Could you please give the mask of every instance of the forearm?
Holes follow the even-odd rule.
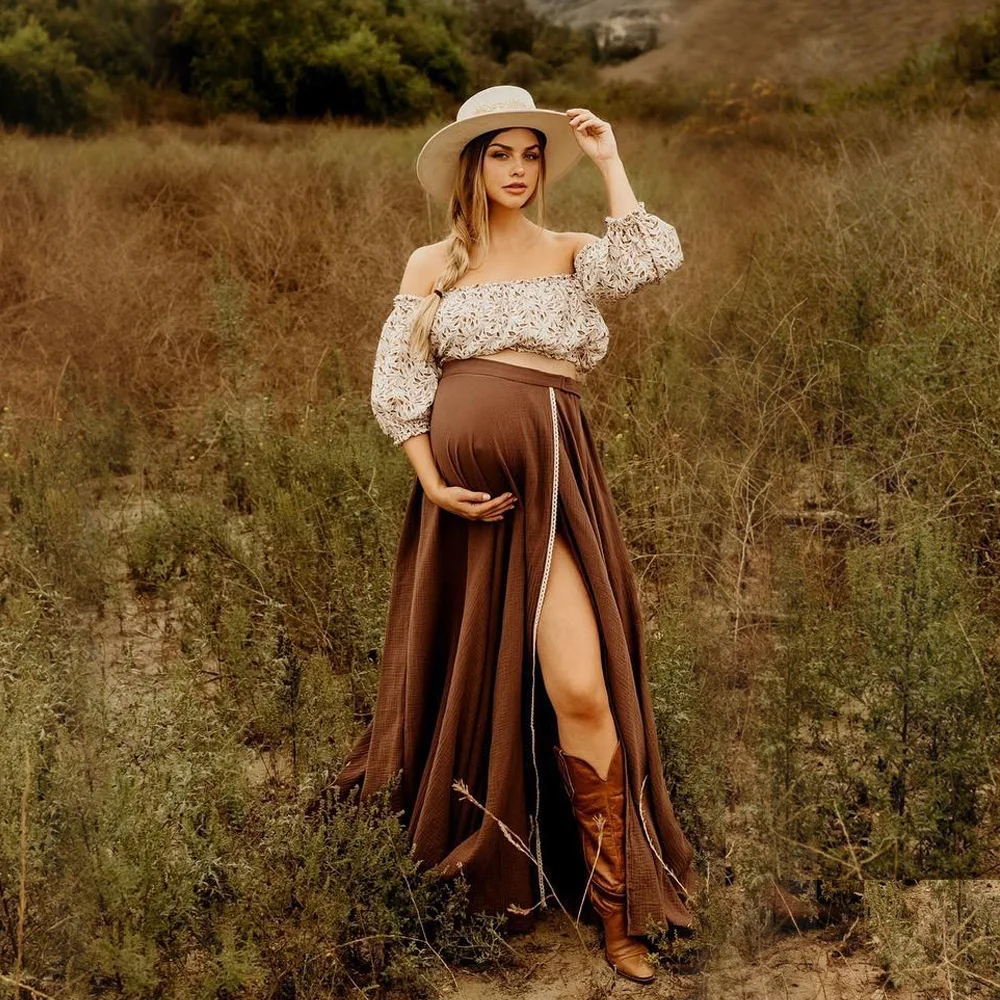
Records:
[[[437,490],[446,485],[435,462],[430,445],[430,438],[428,433],[421,433],[410,437],[403,442],[401,446],[406,454],[426,494],[431,497]]]
[[[621,158],[616,155],[610,159],[597,164],[606,186],[610,216],[617,218],[624,216],[637,207],[638,201],[633,191],[629,181]]]

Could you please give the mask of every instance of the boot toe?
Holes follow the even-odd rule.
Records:
[[[625,953],[612,956],[606,954],[607,961],[617,973],[635,982],[644,984],[653,982],[655,978],[655,967],[649,962],[647,957],[649,953],[645,946],[639,945],[638,947]]]

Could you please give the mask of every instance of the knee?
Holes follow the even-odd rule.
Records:
[[[606,687],[602,677],[575,677],[566,679],[559,685],[559,689],[552,698],[557,714],[579,722],[597,722],[609,711],[609,702]]]

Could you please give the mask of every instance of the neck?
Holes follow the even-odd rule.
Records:
[[[508,247],[521,244],[534,237],[537,227],[525,217],[523,210],[519,207],[509,207],[494,202],[490,204],[489,220],[491,245],[495,247]]]

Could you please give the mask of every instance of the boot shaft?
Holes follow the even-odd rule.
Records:
[[[564,752],[561,747],[555,746],[558,765],[580,832],[583,851],[588,873],[593,869],[593,885],[600,888],[604,894],[618,895],[624,892],[624,832],[625,816],[624,767],[620,741],[616,747],[606,779],[602,779],[587,761]]]

